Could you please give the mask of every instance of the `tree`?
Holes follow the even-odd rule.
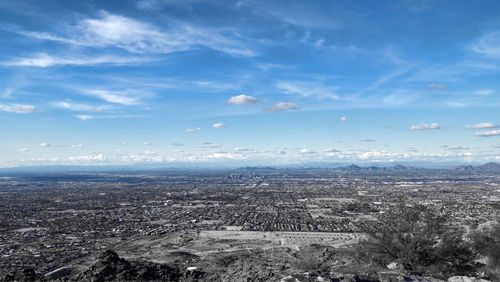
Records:
[[[367,235],[366,239],[362,240],[358,246],[357,251],[361,258],[375,264],[385,267],[390,264],[397,265],[406,271],[420,273],[425,273],[440,278],[444,278],[454,275],[468,275],[475,272],[474,260],[476,256],[471,242],[464,239],[465,230],[459,226],[453,225],[445,214],[434,211],[422,205],[410,205],[400,200],[393,208],[384,214],[375,222],[365,223],[362,228]]]
[[[471,237],[475,248],[478,252],[478,253],[487,258],[487,264],[484,270],[489,279],[493,281],[500,281],[500,218],[498,218],[496,222],[491,222],[492,224],[479,229],[474,232]]]

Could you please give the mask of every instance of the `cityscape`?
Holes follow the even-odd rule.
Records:
[[[490,0],[363,0],[80,0],[0,0],[0,281],[148,281],[265,282],[500,282],[500,1]]]

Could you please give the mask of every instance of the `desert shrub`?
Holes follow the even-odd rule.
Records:
[[[367,234],[367,238],[361,241],[356,250],[359,258],[377,265],[385,267],[394,262],[404,271],[418,273],[423,273],[440,278],[444,278],[454,275],[468,275],[474,273],[476,253],[470,241],[464,239],[465,230],[450,223],[446,214],[433,211],[422,205],[408,205],[402,200],[375,222],[365,223],[361,229]]]
[[[487,264],[484,270],[485,274],[493,281],[500,281],[500,219],[497,219],[497,221],[491,225],[485,228],[481,228],[472,233],[472,239],[474,246],[478,253],[487,258]]]
[[[304,272],[308,272],[314,275],[324,275],[328,273],[332,270],[331,268],[337,254],[337,252],[333,247],[316,244],[313,244],[302,248],[294,255],[296,259],[295,258],[294,266],[295,268]]]

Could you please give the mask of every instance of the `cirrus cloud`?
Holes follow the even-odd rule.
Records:
[[[132,53],[141,54],[166,54],[176,52],[192,50],[204,47],[237,56],[255,56],[256,52],[249,48],[243,43],[239,37],[228,31],[203,28],[190,24],[171,21],[166,30],[152,24],[130,18],[101,11],[97,18],[86,18],[73,25],[69,25],[59,34],[43,32],[36,32],[18,31],[21,35],[41,40],[58,42],[73,45],[96,48],[107,48],[112,47],[122,49]],[[41,65],[48,66],[46,62]]]
[[[153,61],[151,60],[153,59],[145,58],[106,56],[89,57],[83,58],[81,56],[67,57],[66,58],[49,55],[45,53],[37,53],[32,56],[24,58],[18,58],[12,61],[1,63],[6,66],[36,67],[45,68],[49,67],[66,65],[81,66],[115,65],[127,65]]]
[[[279,102],[266,109],[265,108],[265,112],[278,112],[290,110],[294,110],[298,109],[298,107],[295,103],[285,102]]]
[[[493,57],[500,57],[500,32],[493,32],[486,34],[479,39],[476,43],[471,46],[471,49],[475,52],[479,54],[488,56]]]
[[[75,115],[75,117],[81,120],[86,121],[84,120],[89,120],[94,118],[94,116],[88,115]]]
[[[4,105],[0,104],[0,111],[10,112],[15,113],[29,113],[35,111],[35,106],[32,105],[18,104]]]
[[[428,87],[429,88],[433,89],[440,90],[446,89],[446,86],[442,84],[429,84]]]
[[[189,128],[185,130],[186,133],[190,133],[197,132],[203,130],[199,127],[197,128]]]

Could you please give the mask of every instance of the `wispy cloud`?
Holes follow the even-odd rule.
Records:
[[[1,64],[8,66],[18,66],[39,67],[43,68],[63,65],[86,66],[111,65],[127,65],[154,61],[150,58],[128,57],[108,56],[86,57],[82,58],[81,56],[75,57],[58,57],[49,55],[45,53],[38,53],[33,56],[25,58],[20,58],[10,61],[4,62]]]
[[[453,151],[468,150],[469,150],[469,147],[467,146],[447,146],[446,145],[445,150]]]
[[[199,127],[197,128],[189,128],[185,130],[186,133],[190,133],[197,132],[203,130]]]
[[[264,110],[267,112],[277,112],[289,110],[294,110],[298,109],[298,107],[295,103],[283,102],[279,102]]]
[[[19,32],[24,35],[41,40],[55,41],[67,44],[99,48],[113,47],[139,54],[163,54],[196,49],[200,47],[205,47],[233,55],[242,56],[255,56],[256,52],[240,41],[234,33],[225,34],[221,31],[204,28],[184,23],[170,22],[168,30],[162,30],[153,24],[101,11],[98,18],[88,18],[80,21],[74,25],[70,26],[60,35],[44,32]]]
[[[261,63],[257,65],[258,68],[264,71],[267,71],[273,69],[282,69],[287,68],[284,66],[279,64],[267,63]]]
[[[493,57],[500,57],[500,32],[492,32],[482,36],[482,37],[473,44],[471,46],[471,50],[479,54],[488,56]]]
[[[41,142],[40,147],[50,147],[50,144],[48,143],[44,143],[46,142],[42,143]]]
[[[442,84],[436,84],[432,83],[434,84],[430,84],[429,83],[428,88],[439,90],[447,89],[446,88],[446,86]]]
[[[252,105],[260,103],[258,99],[254,97],[241,94],[242,95],[233,96],[229,99],[228,99],[227,103],[229,104],[248,105]]]
[[[475,133],[475,135],[480,137],[484,137],[499,136],[500,134],[500,130],[492,130],[490,131],[480,131]]]
[[[489,89],[483,89],[479,90],[475,92],[476,94],[485,96],[493,94],[496,91]]]
[[[481,123],[473,125],[467,125],[466,128],[469,129],[479,129],[494,128],[498,127],[498,125],[490,122],[484,122],[482,123]]]
[[[35,106],[32,105],[18,104],[4,105],[0,104],[0,111],[10,112],[15,113],[30,113],[36,110]]]
[[[75,115],[75,117],[79,119],[84,121],[87,120],[92,119],[95,117],[91,115]]]
[[[197,146],[198,148],[207,149],[211,149],[223,147],[219,144],[215,144],[210,142],[203,142],[202,144]]]
[[[90,96],[112,103],[126,105],[133,105],[140,104],[141,96],[145,96],[143,93],[136,90],[129,89],[122,91],[112,91],[96,89],[85,89],[81,91],[86,95]]]
[[[439,129],[441,128],[439,124],[435,123],[429,124],[422,123],[422,124],[414,126],[411,126],[410,130],[412,131],[419,130],[432,130]]]
[[[372,91],[377,89],[381,86],[409,72],[413,67],[412,65],[408,65],[410,66],[406,66],[399,68],[392,72],[383,75],[377,78],[374,83],[373,83],[369,86],[357,92],[356,94],[361,94]]]
[[[101,153],[95,153],[95,154],[79,156],[69,157],[68,160],[73,161],[105,161],[106,159],[105,155]]]
[[[334,87],[330,87],[318,86],[317,83],[299,82],[282,81],[278,81],[276,85],[277,88],[284,91],[287,94],[291,94],[298,95],[304,97],[309,97],[328,98],[336,100],[340,98],[333,92],[338,88]]]
[[[53,106],[57,108],[65,109],[73,111],[103,111],[104,109],[105,108],[99,106],[99,107],[92,106],[87,104],[75,103],[68,101],[58,101],[60,102],[56,102],[52,103]]]

